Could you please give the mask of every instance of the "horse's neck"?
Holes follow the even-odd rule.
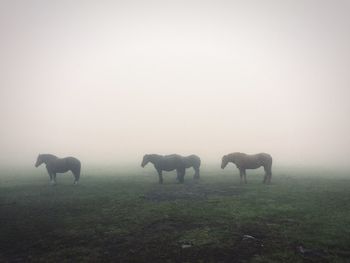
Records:
[[[53,155],[47,154],[45,155],[43,155],[42,158],[43,162],[46,164],[51,161],[54,160],[58,159],[59,158]]]
[[[236,163],[237,159],[237,156],[235,155],[231,155],[229,158],[229,162]]]
[[[150,156],[149,160],[152,164],[157,165],[160,161],[162,157],[163,156],[157,155],[153,155],[151,156]]]

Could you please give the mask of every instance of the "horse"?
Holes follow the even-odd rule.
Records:
[[[74,184],[77,184],[79,180],[80,176],[81,164],[79,160],[73,157],[58,158],[57,156],[50,154],[39,154],[36,161],[35,166],[36,167],[40,166],[43,163],[47,164],[46,165],[47,171],[50,177],[50,181],[52,184],[56,184],[56,173],[64,173],[70,170],[73,173],[74,177]]]
[[[247,183],[246,176],[246,169],[256,169],[262,166],[264,167],[265,173],[263,183],[271,183],[272,171],[271,172],[272,164],[272,156],[266,153],[262,153],[251,155],[246,154],[238,152],[234,152],[223,156],[222,159],[221,168],[224,169],[229,162],[234,163],[239,170],[240,174],[240,181],[242,185],[242,178],[244,175],[244,182]]]
[[[163,180],[162,171],[171,171],[176,170],[177,174],[177,178],[180,183],[184,183],[184,179],[186,168],[193,167],[195,170],[195,174],[194,178],[199,178],[199,172],[200,160],[198,156],[192,155],[185,157],[183,157],[177,154],[165,155],[166,156],[155,154],[145,154],[143,158],[141,165],[143,168],[150,162],[153,164],[158,173],[159,177],[159,183],[162,184]]]
[[[195,173],[193,177],[195,179],[199,179],[200,177],[200,171],[201,159],[196,155],[193,154],[185,157],[183,157],[185,163],[185,167],[188,168],[193,167]]]

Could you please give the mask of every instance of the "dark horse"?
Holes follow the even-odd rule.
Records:
[[[240,179],[242,184],[242,178],[244,175],[244,179],[245,183],[247,183],[246,176],[246,169],[255,169],[260,167],[263,166],[265,171],[265,175],[264,178],[263,183],[270,183],[271,181],[272,171],[271,172],[272,162],[272,158],[269,154],[265,153],[261,153],[252,155],[249,155],[244,153],[234,152],[236,153],[231,153],[222,157],[222,161],[221,168],[224,169],[228,163],[229,162],[230,162],[234,163],[239,170],[240,172]]]
[[[49,174],[51,183],[56,184],[56,173],[64,173],[70,170],[73,174],[75,179],[73,184],[77,184],[79,180],[80,176],[81,164],[79,160],[73,157],[59,158],[54,155],[48,154],[39,154],[35,166],[36,167],[40,166],[43,162],[44,164],[45,162],[48,173]]]
[[[162,171],[168,171],[177,170],[177,178],[181,184],[182,182],[183,184],[186,168],[194,167],[195,172],[194,178],[198,179],[200,177],[199,173],[199,169],[201,161],[199,157],[195,155],[191,155],[186,157],[183,157],[177,154],[167,155],[164,156],[156,154],[145,154],[141,166],[144,167],[150,162],[153,164],[158,173],[159,177],[159,183],[162,184],[163,180]]]

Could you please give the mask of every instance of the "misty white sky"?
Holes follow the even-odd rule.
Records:
[[[144,153],[161,153],[198,154],[206,162],[219,162],[223,154],[236,151],[251,153],[268,152],[275,158],[275,164],[349,165],[350,149],[350,15],[350,0],[221,1],[50,1],[0,0],[0,115],[1,125],[0,148],[0,163],[7,165],[18,161],[32,165],[38,153],[51,153],[61,156],[75,155],[85,163],[116,163],[129,161],[138,166]]]

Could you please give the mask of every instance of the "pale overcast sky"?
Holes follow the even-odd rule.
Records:
[[[349,166],[350,152],[350,0],[223,1],[61,1],[8,1],[0,0],[0,113],[1,125],[0,148],[0,163],[7,165],[17,162],[33,164],[38,153],[51,153],[61,156],[74,155],[86,163],[119,163],[129,161],[138,166],[144,153],[161,153],[198,154],[205,161],[213,163],[219,162],[223,154],[236,151],[251,153],[268,152],[275,158],[275,164],[304,165]]]

